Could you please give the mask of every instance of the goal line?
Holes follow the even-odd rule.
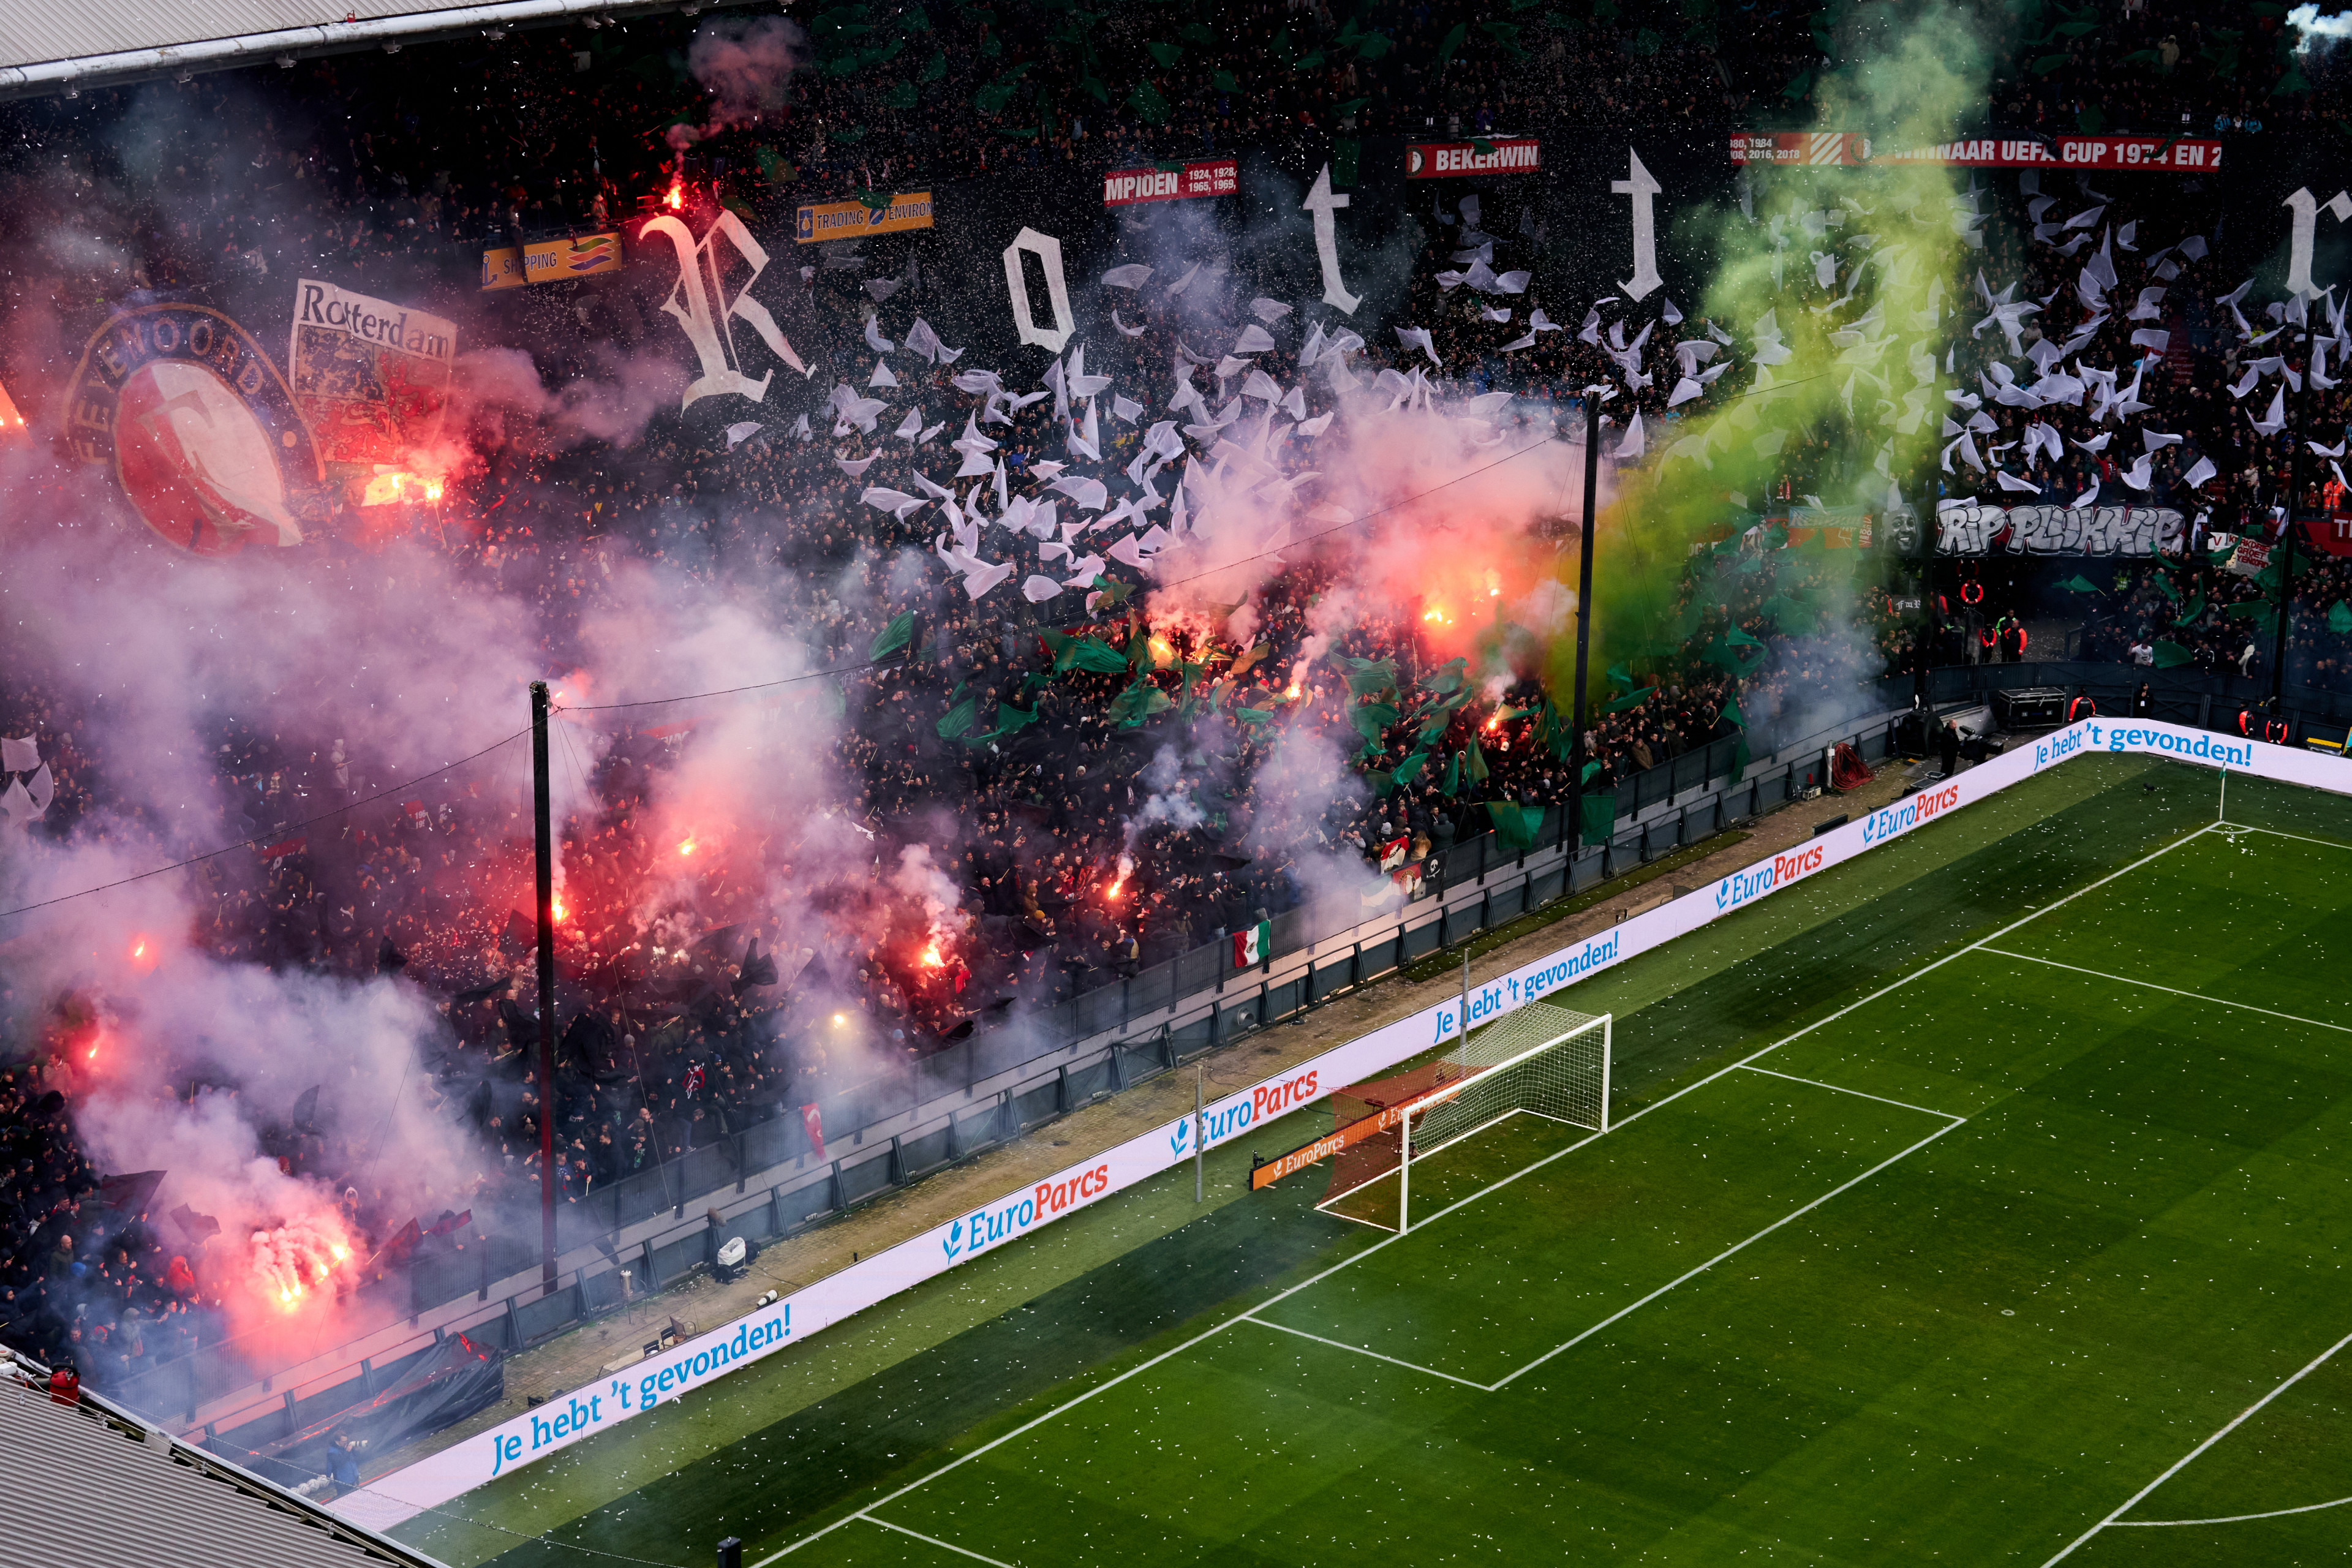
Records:
[[[1581,1015],[1542,1003],[1523,1007],[1475,1030],[1439,1058],[1390,1077],[1333,1091],[1334,1131],[1276,1158],[1253,1164],[1250,1185],[1255,1191],[1314,1164],[1331,1163],[1329,1189],[1317,1206],[1343,1217],[1402,1231],[1409,1223],[1410,1166],[1512,1115],[1523,1113],[1598,1131],[1608,1130],[1612,1016]],[[1333,1205],[1391,1175],[1399,1179],[1396,1224],[1333,1209]]]

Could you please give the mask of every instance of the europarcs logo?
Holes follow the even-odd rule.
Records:
[[[1820,868],[1826,861],[1826,846],[1816,844],[1803,849],[1774,856],[1769,861],[1727,876],[1718,883],[1714,900],[1719,911],[1740,906]]]

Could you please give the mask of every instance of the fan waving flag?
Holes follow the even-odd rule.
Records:
[[[1234,965],[1237,968],[1254,966],[1265,961],[1271,953],[1271,921],[1263,920],[1254,925],[1234,933],[1232,938]]]

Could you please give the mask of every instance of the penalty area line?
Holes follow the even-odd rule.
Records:
[[[1387,1355],[1364,1347],[1338,1341],[1256,1317],[1253,1314],[1244,1314],[1245,1320],[1265,1327],[1415,1372],[1436,1377],[1483,1392],[1492,1392],[1491,1386],[1463,1377]]]
[[[945,1541],[877,1517],[869,1512],[862,1511],[853,1517],[912,1538],[956,1554],[989,1564],[993,1568],[1013,1568],[1011,1564]]]
[[[1990,954],[2061,969],[2119,984],[2149,989],[2220,1006],[2249,1011],[2279,1019],[2337,1032],[2352,1033],[2352,1026],[2335,1024],[2166,985],[2155,982],[2111,973],[2033,955],[1987,946],[1981,950]]]
[[[1910,1155],[1964,1123],[1964,1119],[1956,1118],[1911,1145],[1770,1224],[1587,1329],[1486,1387],[1487,1392],[1498,1392],[1507,1384],[1728,1258]]]

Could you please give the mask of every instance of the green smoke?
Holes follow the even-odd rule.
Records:
[[[1882,520],[1890,488],[1915,500],[1933,462],[1947,404],[1939,374],[1948,320],[1969,293],[1969,258],[1962,177],[1936,163],[1876,163],[1854,168],[1750,165],[1750,216],[1736,206],[1685,216],[1682,232],[1720,260],[1696,313],[1732,334],[1734,365],[1688,418],[1656,423],[1646,431],[1647,458],[1622,470],[1597,532],[1592,697],[1602,704],[1612,693],[1601,672],[1664,670],[1687,651],[1734,672],[1757,656],[1750,639],[1732,623],[1761,615],[1765,629],[1796,633],[1852,617],[1856,567],[1876,577],[1877,552],[1740,549],[1738,536],[1785,468],[1811,475],[1808,489],[1833,507],[1862,503]],[[1874,155],[1947,142],[1982,109],[1986,78],[1984,47],[1956,7],[1919,3],[1833,7],[1815,22],[1842,63],[1813,79],[1817,129],[1866,135]],[[1667,386],[1677,374],[1671,342],[1700,335],[1698,320],[1654,334],[1645,369]],[[1565,708],[1573,686],[1573,642],[1564,637],[1552,648],[1549,682]],[[1770,314],[1788,358],[1759,365],[1756,329]],[[1834,289],[1816,287],[1815,256],[1834,256]],[[1604,456],[1620,437],[1604,431]]]

